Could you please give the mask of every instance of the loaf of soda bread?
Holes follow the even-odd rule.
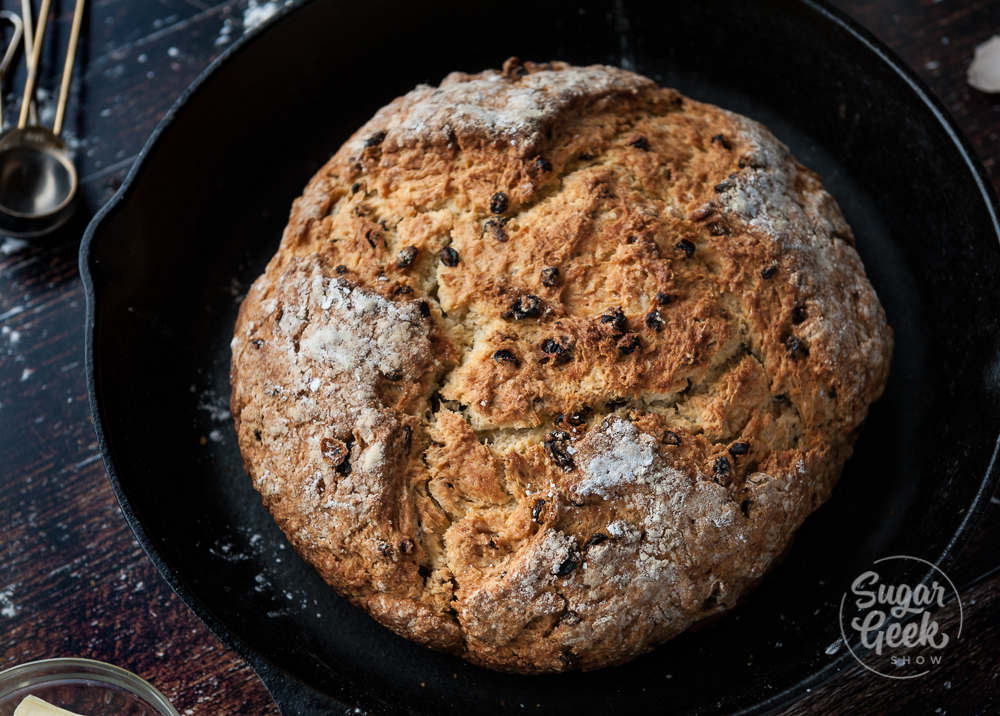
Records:
[[[752,120],[684,97],[637,74],[611,67],[511,61],[500,71],[449,75],[438,87],[420,86],[377,112],[318,172],[295,203],[279,249],[242,304],[232,344],[232,410],[246,467],[265,504],[296,549],[334,589],[400,635],[491,668],[524,672],[592,669],[627,660],[733,605],[767,572],[805,518],[830,495],[868,408],[886,384],[893,335],[854,246],[855,240],[834,199],[767,129]]]

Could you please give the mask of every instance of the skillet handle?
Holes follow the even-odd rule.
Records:
[[[261,659],[248,657],[249,663],[262,682],[283,716],[336,716],[356,713],[355,709],[331,697],[316,690],[292,677],[283,670]]]

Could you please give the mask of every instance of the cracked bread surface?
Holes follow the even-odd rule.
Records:
[[[893,337],[836,201],[769,131],[750,119],[688,99],[637,74],[609,67],[511,61],[499,71],[449,75],[438,88],[420,86],[376,113],[320,170],[295,202],[278,251],[241,306],[232,344],[231,403],[243,460],[264,503],[296,549],[341,594],[400,635],[491,668],[529,673],[596,668],[629,660],[705,618],[731,608],[785,551],[801,521],[829,496],[867,411],[885,387]]]

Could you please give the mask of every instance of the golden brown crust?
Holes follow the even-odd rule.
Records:
[[[501,72],[450,75],[439,88],[420,87],[381,110],[316,174],[295,204],[279,250],[242,305],[233,342],[232,409],[245,462],[265,503],[293,544],[338,591],[403,636],[490,667],[526,672],[590,669],[626,660],[735,603],[784,551],[802,520],[826,498],[850,452],[854,434],[886,383],[892,335],[836,202],[766,129],[748,119],[691,100],[622,69],[510,62]]]

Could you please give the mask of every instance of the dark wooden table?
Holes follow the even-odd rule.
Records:
[[[77,270],[77,244],[87,220],[119,185],[153,126],[200,70],[280,2],[233,0],[92,0],[84,28],[66,130],[81,173],[81,209],[74,221],[46,243],[29,245],[0,238],[0,669],[38,658],[77,655],[113,662],[138,673],[163,690],[182,714],[268,714],[277,712],[259,680],[240,658],[223,646],[171,591],[147,560],[120,516],[98,453],[86,396],[82,349],[84,300]],[[968,585],[962,596],[967,611],[962,656],[914,683],[887,681],[854,666],[787,709],[787,713],[997,713],[1000,709],[1000,499],[995,495],[973,540],[964,551],[955,581]],[[948,106],[1000,189],[1000,95],[985,95],[969,88],[964,76],[975,45],[1000,31],[1000,1],[837,0],[836,4],[858,19],[904,58]],[[73,2],[57,0],[52,34],[60,40],[46,51],[41,100],[42,119],[51,117],[59,67]],[[13,114],[16,97],[7,93],[8,114]],[[24,77],[18,76],[8,86],[20,89]]]

